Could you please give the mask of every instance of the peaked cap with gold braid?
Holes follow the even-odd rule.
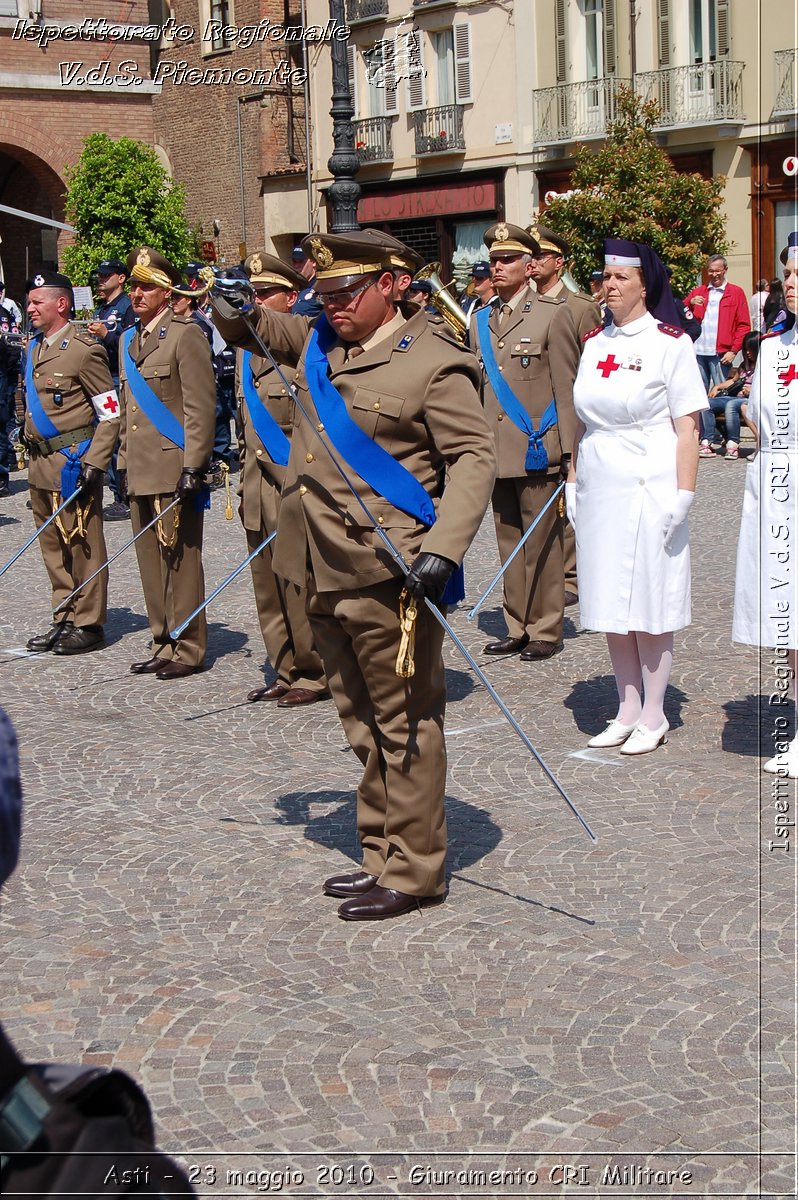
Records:
[[[128,255],[126,261],[130,282],[148,283],[173,292],[179,295],[197,299],[208,292],[214,281],[213,269],[209,266],[202,269],[199,274],[203,284],[200,289],[181,286],[184,282],[182,274],[171,262],[158,252],[147,246],[140,246]]]
[[[386,243],[386,236],[372,231],[359,231],[345,234],[315,233],[302,240],[302,248],[313,261],[316,267],[316,290],[319,294],[332,289],[318,286],[326,281],[333,281],[333,289],[343,287],[362,276],[394,269],[390,259],[395,250],[396,239],[391,239],[392,246]]]
[[[294,268],[277,257],[268,253],[264,250],[257,250],[250,254],[244,262],[244,269],[253,285],[280,287],[289,290],[301,290],[306,288],[308,284],[307,278]]]
[[[495,253],[501,252],[530,254],[536,257],[540,252],[540,246],[535,237],[525,229],[506,222],[499,222],[487,228],[483,239],[490,252]]]

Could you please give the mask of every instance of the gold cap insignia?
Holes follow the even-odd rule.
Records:
[[[142,248],[137,255],[137,264],[141,266],[146,267],[150,265],[151,259],[148,251],[146,248]]]
[[[332,253],[323,243],[320,238],[311,238],[310,243],[311,252],[315,261],[323,270],[329,268],[334,261],[334,257]]]
[[[527,227],[526,232],[534,239],[539,242],[540,238],[539,232],[537,224],[532,224]]]
[[[507,225],[503,223],[499,223],[496,227],[494,234],[494,240],[501,242],[508,240],[510,235]]]
[[[262,270],[263,265],[260,256],[256,254],[250,261],[250,270],[253,275],[259,274]]]

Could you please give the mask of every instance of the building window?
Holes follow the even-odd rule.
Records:
[[[0,17],[19,17],[17,0],[0,0]]]
[[[454,70],[454,41],[452,29],[447,29],[432,34],[433,49],[436,57],[437,69],[436,75],[437,85],[437,105],[446,105],[454,103],[455,97]]]
[[[233,43],[221,36],[221,30],[226,26],[233,26],[235,22],[233,0],[200,0],[200,12],[203,24],[202,29],[203,34],[208,33],[207,37],[203,37],[201,52],[205,55],[233,50]]]

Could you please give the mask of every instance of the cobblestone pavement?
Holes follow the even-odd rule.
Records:
[[[776,839],[772,781],[758,770],[758,735],[772,745],[774,672],[768,655],[729,643],[734,559],[745,465],[702,461],[693,525],[694,625],[677,639],[666,747],[637,761],[584,746],[614,713],[614,691],[604,637],[580,630],[577,609],[569,609],[564,653],[542,664],[479,660],[599,838],[595,848],[453,647],[448,646],[450,890],[445,906],[377,925],[342,923],[320,882],[357,859],[353,796],[359,772],[330,702],[292,711],[243,700],[261,682],[264,656],[248,579],[238,580],[211,609],[212,670],[169,684],[128,674],[129,663],[147,656],[148,635],[133,551],[112,567],[107,650],[71,659],[25,654],[25,640],[49,623],[48,587],[36,548],[0,582],[0,696],[19,729],[27,806],[21,867],[3,895],[2,920],[4,1022],[28,1058],[121,1065],[144,1083],[157,1114],[161,1145],[192,1164],[201,1195],[417,1195],[794,1195],[794,840]],[[227,524],[218,494],[208,520],[206,571],[209,591],[246,553],[238,522]],[[22,475],[12,475],[13,496],[0,507],[0,562],[21,545],[32,525]],[[487,520],[466,562],[470,601],[496,569],[495,541]],[[502,626],[495,602],[476,627],[459,608],[452,623],[475,655]],[[110,551],[129,537],[127,522],[106,526]],[[795,818],[795,790],[782,792]]]

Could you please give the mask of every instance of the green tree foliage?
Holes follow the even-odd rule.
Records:
[[[683,296],[693,287],[707,254],[728,250],[722,206],[723,176],[708,180],[696,174],[678,173],[667,154],[655,142],[653,131],[660,114],[656,102],[644,102],[629,89],[621,87],[618,92],[617,117],[609,126],[606,141],[597,153],[581,146],[572,176],[573,194],[548,203],[541,220],[572,243],[573,275],[586,291],[590,273],[603,263],[602,244],[604,237],[619,237],[650,244],[673,271],[673,290]]]
[[[102,133],[94,133],[85,139],[83,150],[77,164],[67,170],[66,212],[68,221],[77,228],[77,239],[63,251],[64,270],[76,285],[88,285],[90,273],[103,258],[117,257],[124,261],[128,253],[139,244],[149,244],[178,265],[198,256],[197,238],[188,225],[184,212],[185,192],[183,186],[171,180],[152,148],[141,142],[126,138],[115,140]]]

